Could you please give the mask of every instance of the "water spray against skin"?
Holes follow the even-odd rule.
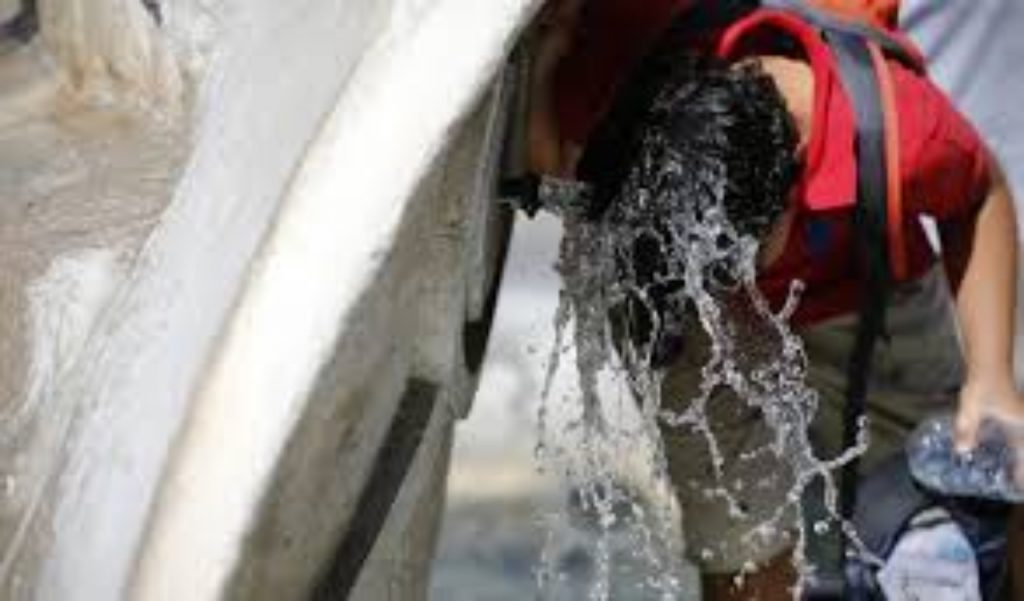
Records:
[[[709,194],[690,196],[671,184],[673,175],[684,170],[685,160],[654,139],[642,146],[656,151],[642,155],[611,209],[599,219],[588,219],[580,212],[563,213],[565,229],[558,269],[564,282],[556,324],[557,340],[550,371],[555,372],[566,332],[571,332],[576,354],[576,369],[582,401],[574,436],[563,438],[562,449],[549,442],[540,455],[583,491],[603,527],[596,551],[599,567],[591,599],[608,599],[608,526],[615,523],[614,500],[606,494],[615,478],[608,461],[643,435],[657,452],[650,462],[651,478],[664,484],[668,480],[662,428],[679,429],[679,435],[702,436],[711,456],[716,482],[706,491],[739,514],[744,512],[733,482],[725,480],[724,458],[707,417],[720,389],[726,388],[761,415],[771,434],[761,453],[775,454],[788,468],[789,491],[782,505],[749,533],[749,540],[795,535],[795,562],[806,576],[809,569],[805,554],[809,537],[836,527],[861,550],[853,526],[841,518],[834,472],[866,450],[866,436],[836,458],[818,458],[808,434],[818,406],[817,394],[806,382],[807,361],[801,341],[787,324],[799,301],[800,284],[796,283],[782,311],[774,312],[756,285],[758,241],[737,232],[724,211],[724,177],[710,178]],[[684,323],[701,330],[710,342],[701,386],[680,403],[663,398],[663,338],[658,334],[677,329]],[[597,382],[602,372],[619,381],[644,418],[642,432],[624,432],[607,417]],[[805,488],[817,480],[823,485],[826,514],[811,532],[805,532],[801,501]],[[676,577],[662,565],[649,565],[666,576],[655,587],[666,600],[674,597]],[[642,316],[639,326],[614,322],[625,313]],[[545,399],[541,409],[542,429],[545,425],[551,399]],[[655,524],[657,536],[672,531],[670,524]],[[756,343],[743,335],[751,330],[761,333]],[[669,404],[688,407],[680,413],[666,409]],[[671,511],[658,511],[661,520],[670,519]],[[567,440],[575,440],[573,449],[564,448]],[[684,339],[695,337],[692,332],[681,332]],[[714,555],[715,548],[699,550]],[[658,182],[657,189],[643,182]]]

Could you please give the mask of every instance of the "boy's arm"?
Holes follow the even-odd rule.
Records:
[[[1016,389],[1013,372],[1014,323],[1018,250],[1017,237],[1017,223],[1011,194],[1004,178],[998,169],[994,169],[993,183],[979,212],[956,299],[957,314],[962,334],[967,374],[961,393],[957,421],[957,438],[962,449],[973,447],[979,425],[985,417],[990,417],[1024,424],[1024,397]]]

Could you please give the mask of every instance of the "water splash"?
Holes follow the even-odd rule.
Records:
[[[818,458],[809,437],[818,406],[818,395],[807,385],[807,360],[801,339],[790,330],[789,320],[798,305],[802,288],[796,281],[783,308],[774,311],[756,285],[759,241],[736,230],[724,209],[725,173],[708,173],[698,194],[672,183],[688,162],[655,137],[648,140],[618,197],[600,219],[589,219],[580,211],[563,214],[565,227],[558,268],[564,283],[556,319],[556,335],[540,417],[541,439],[537,458],[561,470],[598,518],[601,535],[594,550],[599,564],[591,599],[608,599],[608,534],[616,522],[616,457],[640,445],[650,449],[648,481],[669,490],[662,427],[702,438],[711,458],[715,481],[705,493],[724,502],[734,517],[747,513],[735,491],[737,483],[726,481],[726,461],[708,418],[718,392],[726,388],[761,416],[771,435],[765,445],[749,454],[771,454],[789,469],[790,490],[775,511],[746,534],[745,543],[796,531],[794,559],[803,577],[811,574],[806,555],[808,536],[825,534],[835,526],[863,552],[853,527],[840,517],[838,488],[834,472],[867,450],[866,428],[862,422],[858,444],[833,458]],[[579,412],[552,441],[550,384],[559,367],[567,332],[571,334],[579,392]],[[664,378],[674,357],[691,350],[699,327],[709,342],[700,385],[688,399],[665,398]],[[666,495],[638,533],[639,547],[673,548],[666,539],[673,530],[671,501]],[[643,552],[655,577],[654,587],[667,600],[678,594],[678,568],[656,551]],[[636,405],[640,426],[627,429],[608,417],[607,389],[617,390]],[[820,480],[826,513],[808,533],[803,526],[801,501],[806,487]],[[611,379],[611,386],[599,385],[601,378]],[[686,407],[682,412],[669,409],[669,405]]]

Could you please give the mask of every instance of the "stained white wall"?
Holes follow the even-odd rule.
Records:
[[[52,406],[61,408],[54,444],[39,451],[47,461],[33,483],[35,503],[14,508],[29,536],[8,553],[3,587],[19,599],[212,599],[246,589],[245,564],[255,558],[247,544],[251,532],[266,532],[266,501],[282,482],[279,461],[304,457],[286,452],[322,410],[344,415],[345,404],[377,400],[381,426],[403,378],[411,373],[443,379],[454,372],[459,356],[439,356],[454,347],[444,336],[426,337],[433,343],[400,352],[402,324],[439,327],[414,309],[429,287],[404,288],[394,276],[416,268],[424,247],[396,249],[403,238],[424,243],[428,254],[457,261],[475,254],[459,245],[437,245],[447,235],[471,239],[460,227],[476,210],[471,204],[432,201],[431,208],[455,207],[450,213],[430,214],[416,198],[444,199],[445,174],[430,169],[448,163],[437,160],[495,75],[515,34],[536,3],[525,0],[296,0],[288,2],[228,0],[209,4],[223,20],[196,98],[189,153],[172,199],[97,318],[81,348],[52,385]],[[353,493],[331,471],[345,464],[341,462],[287,463],[310,471],[299,480],[311,482],[319,468],[336,480],[338,495],[306,499],[326,512]],[[304,588],[313,574],[304,568],[248,590],[274,600],[291,587]],[[421,494],[426,496],[443,471],[426,463]],[[445,431],[437,429],[433,466],[446,458]],[[451,282],[450,260],[435,264],[439,281]],[[377,387],[367,395],[354,389],[368,373]],[[376,337],[366,324],[387,324],[398,329]],[[387,371],[369,371],[380,357],[393,356]],[[310,438],[312,453],[331,441]],[[443,191],[424,191],[431,181]]]

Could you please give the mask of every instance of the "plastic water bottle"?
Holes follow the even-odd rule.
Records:
[[[925,421],[911,436],[906,447],[911,473],[918,482],[927,488],[944,495],[960,497],[970,497],[1024,504],[1024,424],[1009,424],[990,419],[981,423],[975,448],[967,452],[958,451],[955,444],[954,418],[948,414]]]

